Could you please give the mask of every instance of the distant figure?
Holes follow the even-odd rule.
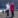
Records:
[[[14,4],[13,1],[10,5],[10,10],[12,14],[12,18],[14,15]]]
[[[2,8],[2,12],[4,15],[4,8]]]

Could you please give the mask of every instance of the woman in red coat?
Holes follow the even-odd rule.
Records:
[[[13,17],[14,15],[14,3],[11,3],[10,5],[10,9]]]

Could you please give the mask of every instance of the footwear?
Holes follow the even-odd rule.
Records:
[[[11,18],[13,17],[8,17]]]
[[[8,18],[9,18],[9,16],[5,17]]]

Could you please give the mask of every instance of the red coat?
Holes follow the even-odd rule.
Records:
[[[14,4],[11,4],[10,6],[10,10],[14,12]]]

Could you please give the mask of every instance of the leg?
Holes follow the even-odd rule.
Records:
[[[5,18],[9,18],[9,10],[5,11],[7,12],[7,17]]]
[[[10,17],[12,18],[12,16]]]
[[[7,10],[7,16],[9,16],[9,10]]]
[[[14,16],[14,13],[12,11],[12,16]]]
[[[13,11],[12,13],[12,18],[13,16]]]
[[[13,15],[14,17],[14,12]]]
[[[12,13],[12,18],[13,18],[13,11]]]
[[[7,13],[7,16],[9,16],[9,13]]]
[[[13,11],[12,13],[12,18],[13,16]]]

